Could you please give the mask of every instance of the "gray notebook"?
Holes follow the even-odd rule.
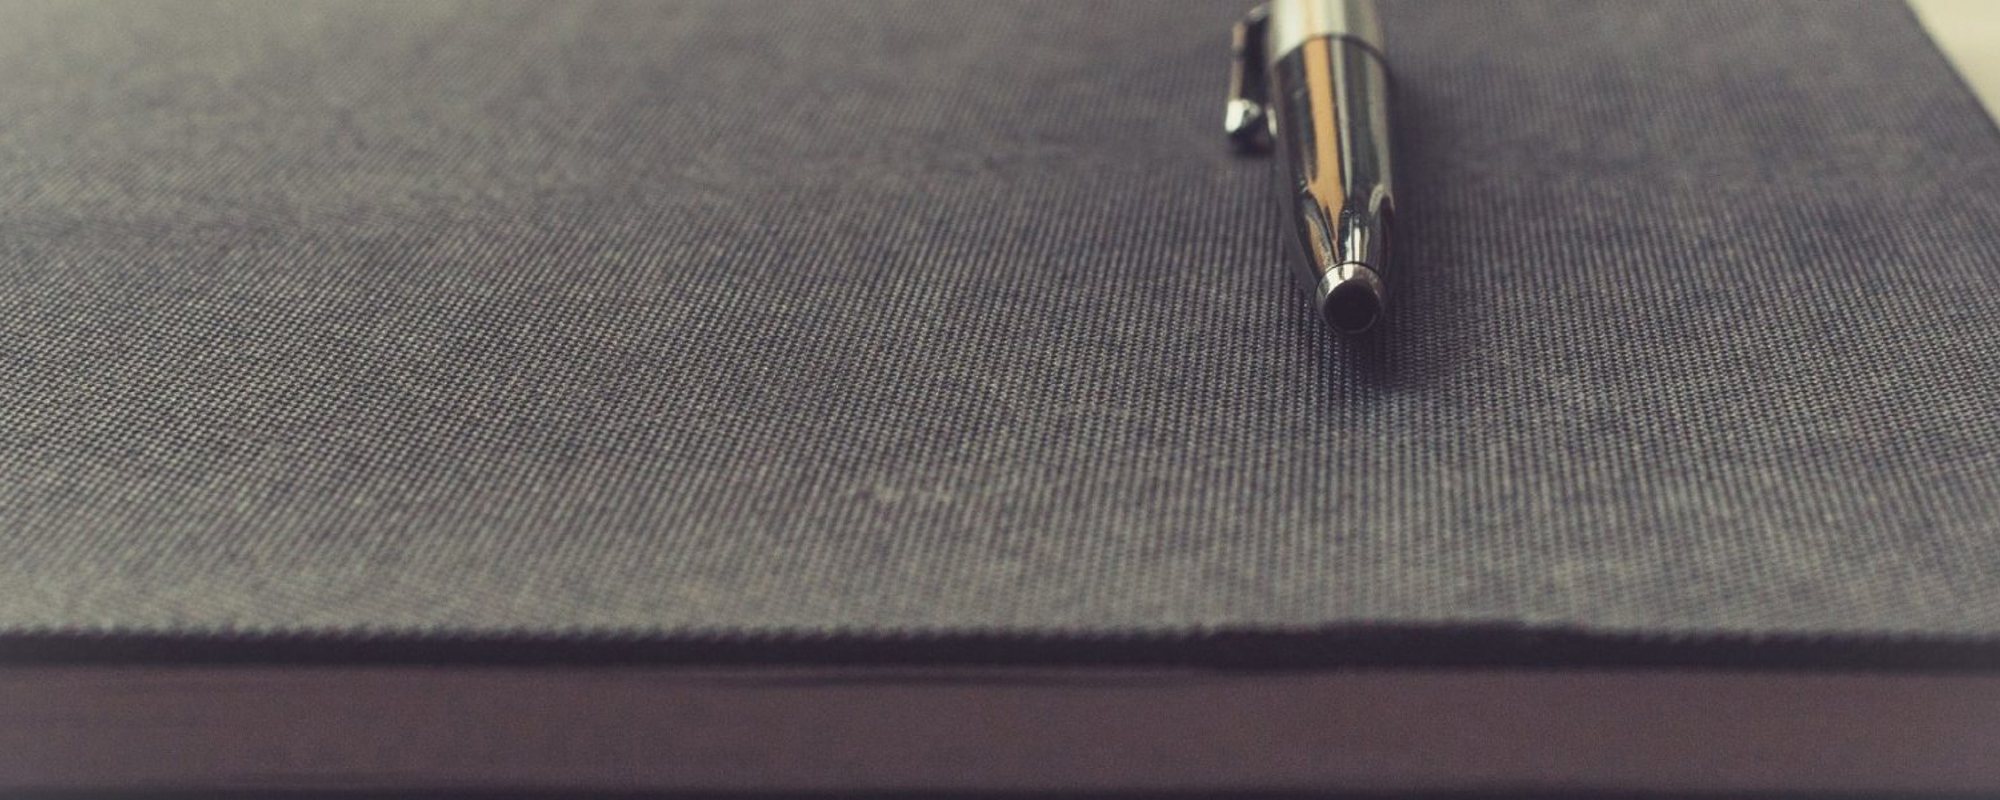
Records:
[[[1390,319],[1365,339],[1329,337],[1283,272],[1269,164],[1232,155],[1219,133],[1233,3],[868,3],[8,3],[0,43],[0,662],[74,665],[208,662],[1217,668],[1484,667],[1991,670],[2000,665],[2000,136],[1903,6],[1889,3],[1384,3],[1395,102],[1399,227]]]

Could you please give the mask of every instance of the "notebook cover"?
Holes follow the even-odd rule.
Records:
[[[1228,26],[1245,4],[1196,2],[424,3],[7,3],[0,41],[0,660],[367,659],[1336,664],[1690,664],[1993,668],[2000,645],[2000,136],[1902,5],[1883,2],[1384,2],[1395,89],[1399,222],[1391,317],[1378,335],[1347,341],[1325,333],[1282,269],[1270,165],[1232,155],[1220,135]]]

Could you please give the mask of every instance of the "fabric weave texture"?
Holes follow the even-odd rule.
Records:
[[[2000,135],[1901,5],[1851,2],[1384,2],[1396,104],[1399,234],[1387,326],[1362,340],[1326,334],[1283,271],[1270,165],[1231,154],[1220,133],[1228,27],[1243,6],[1208,2],[201,2],[0,4],[0,617],[0,636],[334,633],[398,636],[1150,635],[1496,625],[1610,635],[2000,642]]]

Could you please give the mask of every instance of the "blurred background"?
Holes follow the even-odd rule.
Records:
[[[1989,113],[2000,119],[2000,3],[1995,0],[1911,0],[1911,4],[1926,27],[1981,99]]]

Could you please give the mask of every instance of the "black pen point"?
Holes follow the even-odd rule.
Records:
[[[1322,307],[1322,313],[1327,323],[1335,330],[1344,334],[1356,334],[1366,331],[1376,323],[1381,315],[1382,299],[1372,282],[1360,279],[1349,279],[1335,286],[1328,294]]]

